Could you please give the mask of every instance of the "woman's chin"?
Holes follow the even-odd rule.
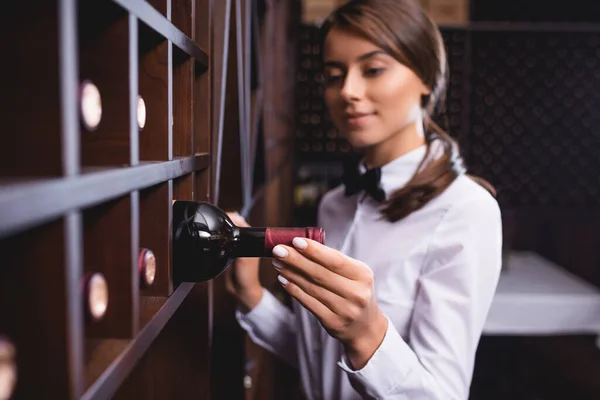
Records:
[[[373,141],[366,138],[360,137],[347,137],[347,140],[351,147],[355,149],[356,150],[363,150],[374,145]]]

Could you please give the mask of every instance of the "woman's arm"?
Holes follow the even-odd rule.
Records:
[[[294,318],[292,312],[282,304],[268,291],[262,287],[259,277],[260,258],[239,258],[225,271],[225,288],[238,300],[238,307],[236,311],[236,318],[241,327],[246,330],[252,340],[259,345],[282,359],[293,366],[297,366],[296,341]],[[237,226],[249,226],[247,222],[237,213],[227,213]]]
[[[248,334],[252,341],[269,351],[294,367],[298,367],[295,321],[295,319],[292,311],[282,304],[267,290],[262,287],[262,297],[259,303],[249,311],[239,308],[236,311],[236,317],[240,325]]]
[[[403,338],[389,321],[384,340],[365,366],[357,371],[353,369],[347,359],[341,360],[340,365],[348,374],[352,385],[366,397],[405,399],[463,400],[468,398],[476,350],[498,281],[501,265],[502,232],[500,211],[494,199],[485,196],[451,208],[437,228],[427,256],[419,282],[419,288],[408,338]]]

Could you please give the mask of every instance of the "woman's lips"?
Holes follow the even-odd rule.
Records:
[[[346,114],[345,118],[347,122],[350,126],[360,126],[365,124],[369,122],[370,120],[374,115],[374,113],[366,113],[364,114]]]

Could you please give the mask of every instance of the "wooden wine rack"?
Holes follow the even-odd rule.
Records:
[[[180,199],[211,201],[218,186],[214,167],[219,161],[219,133],[222,129],[223,70],[227,44],[222,35],[229,29],[230,0],[105,0],[101,1],[43,0],[28,2],[9,2],[0,16],[1,50],[7,58],[2,62],[0,176],[0,336],[14,347],[17,381],[12,399],[209,398],[212,315],[211,292],[213,283],[173,285],[171,277],[171,200]],[[109,299],[106,313],[98,323],[85,319],[82,284],[85,272],[102,272],[108,286]],[[98,128],[91,132],[81,122],[79,87],[86,79],[96,85],[101,95],[102,115]],[[153,250],[157,260],[156,281],[148,288],[141,288],[138,270],[138,257],[141,247]],[[138,127],[137,112],[138,95],[145,100],[146,118],[143,130]]]

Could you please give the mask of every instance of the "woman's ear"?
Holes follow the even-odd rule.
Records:
[[[423,94],[421,97],[421,108],[425,109],[426,108],[427,108],[430,103],[431,97],[431,95],[429,94]]]
[[[423,83],[421,83],[421,106],[422,108],[426,108],[429,104],[431,100],[432,94],[432,90],[428,86]]]

